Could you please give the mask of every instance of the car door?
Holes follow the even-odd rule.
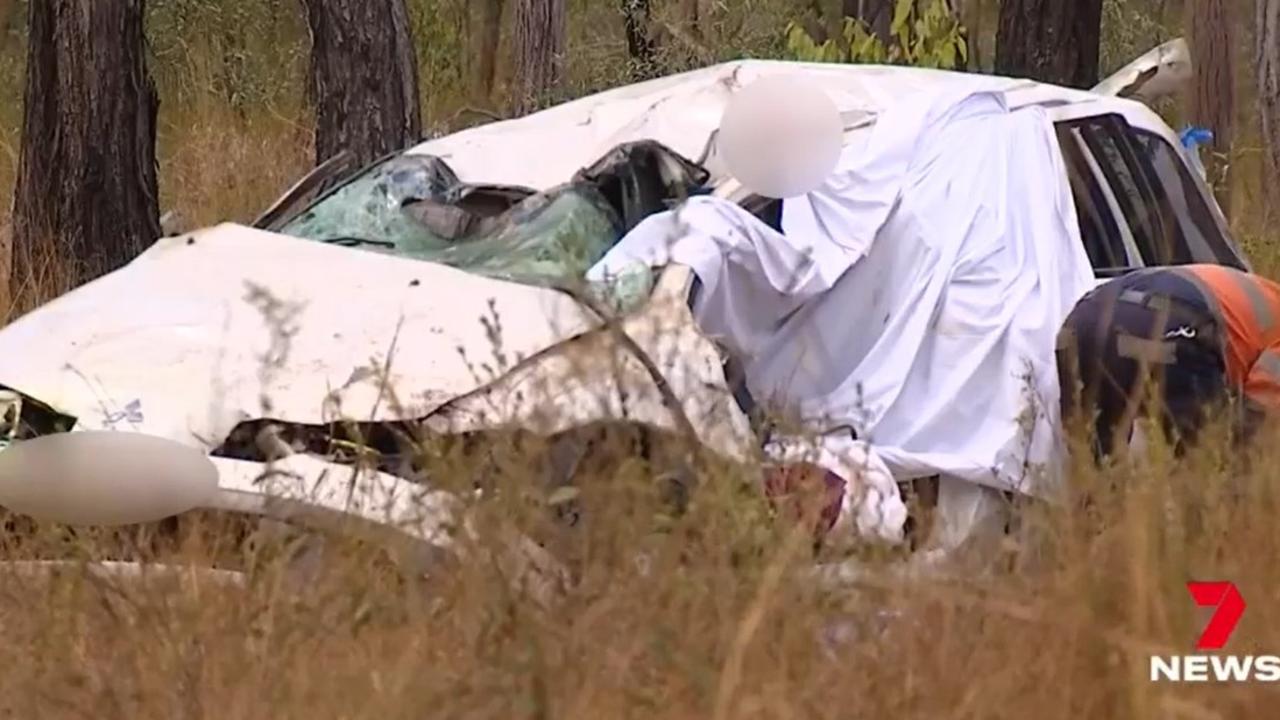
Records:
[[[1133,126],[1118,114],[1101,114],[1057,122],[1055,126],[1075,204],[1083,243],[1098,277],[1112,277],[1145,266],[1203,263],[1218,264],[1247,269],[1247,261],[1227,236],[1212,200],[1177,148],[1159,135]]]

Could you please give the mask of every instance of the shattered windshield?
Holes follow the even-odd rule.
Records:
[[[285,222],[278,231],[297,237],[425,260],[500,279],[539,285],[566,285],[582,280],[587,270],[641,220],[693,194],[707,191],[708,172],[700,166],[652,140],[621,144],[563,184],[540,193],[525,187],[463,183],[442,158],[404,152],[377,163]]]
[[[615,212],[602,195],[588,183],[571,183],[540,194],[526,189],[463,185],[444,162],[433,156],[402,154],[379,163],[313,205],[280,228],[284,234],[324,242],[342,244],[435,262],[502,279],[539,284],[578,278],[620,238],[623,230]]]

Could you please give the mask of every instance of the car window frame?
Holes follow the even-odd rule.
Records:
[[[1087,212],[1076,199],[1075,182],[1086,183],[1091,208],[1095,208],[1100,220],[1106,226],[1099,229],[1107,236],[1104,241],[1115,250],[1115,240],[1119,241],[1119,249],[1124,257],[1124,265],[1095,265],[1092,256],[1089,261],[1096,275],[1120,273],[1142,266],[1142,257],[1128,224],[1119,220],[1123,215],[1111,187],[1105,180],[1099,165],[1081,136],[1078,129],[1066,122],[1057,122],[1055,126],[1055,135],[1063,161],[1067,181],[1071,191],[1081,235],[1081,241],[1088,247],[1084,237],[1084,227],[1081,216]],[[1102,204],[1095,203],[1095,197],[1100,197]]]
[[[1173,263],[1181,251],[1189,262],[1219,264],[1247,270],[1249,265],[1247,258],[1234,242],[1214,198],[1201,178],[1188,165],[1180,150],[1160,133],[1134,125],[1120,111],[1067,116],[1058,120],[1054,124],[1069,127],[1088,127],[1091,132],[1082,134],[1089,155],[1098,166],[1108,192],[1117,197],[1117,207],[1112,208],[1115,219],[1134,232],[1118,199],[1122,194],[1115,189],[1116,179],[1099,157],[1098,133],[1108,133],[1117,150],[1124,171],[1130,174],[1143,201],[1149,203],[1150,231],[1154,234],[1150,244],[1154,257],[1149,258],[1140,252],[1140,261],[1134,268]],[[1205,226],[1187,219],[1196,226],[1190,230],[1201,236],[1202,243],[1192,242],[1174,203],[1173,192],[1194,192],[1200,196],[1196,199],[1188,198],[1188,203],[1197,202],[1212,222]],[[1154,142],[1162,144],[1176,163],[1181,185],[1173,188],[1155,167],[1151,152],[1142,142]],[[1139,239],[1136,235],[1134,239],[1141,249]],[[1210,231],[1214,232],[1212,238],[1205,235]]]
[[[1125,247],[1126,257],[1130,267],[1143,265],[1144,261],[1138,244],[1128,224],[1116,220],[1121,214],[1119,201],[1109,183],[1101,180],[1106,178],[1097,160],[1088,150],[1083,138],[1075,130],[1071,129],[1072,138],[1081,150],[1096,180],[1112,214],[1110,220],[1115,225]]]
[[[1136,138],[1136,144],[1153,143],[1165,150],[1177,173],[1180,186],[1185,189],[1188,184],[1195,195],[1194,201],[1188,192],[1179,193],[1188,198],[1184,208],[1190,223],[1196,227],[1198,239],[1205,245],[1205,251],[1215,258],[1215,262],[1247,271],[1251,269],[1247,259],[1233,241],[1215,198],[1202,178],[1186,161],[1183,152],[1157,133],[1130,125],[1129,132]],[[1200,211],[1205,214],[1214,233],[1213,237],[1208,236],[1203,226],[1194,219],[1196,212],[1192,207],[1196,200],[1201,207]],[[1166,186],[1170,185],[1161,178],[1161,173],[1156,166],[1153,152],[1144,148],[1144,157],[1151,173]],[[1188,237],[1188,246],[1194,254],[1195,244]],[[1171,208],[1174,215],[1178,214],[1176,208]],[[1234,262],[1223,262],[1224,257]],[[1174,193],[1169,193],[1171,200]]]
[[[253,227],[271,232],[278,232],[290,223],[381,165],[401,155],[407,154],[402,150],[389,152],[364,165],[359,165],[354,155],[344,149],[314,168],[287,190],[255,220]],[[310,200],[305,199],[310,194]]]
[[[1165,189],[1156,181],[1126,130],[1128,125],[1115,115],[1102,115],[1076,121],[1071,124],[1078,128],[1084,141],[1121,208],[1123,221],[1129,227],[1141,254],[1144,265],[1169,265],[1176,254],[1174,247],[1176,240],[1166,222],[1165,211],[1172,211]],[[1123,186],[1128,184],[1119,176],[1122,170],[1131,182],[1136,198]],[[1104,143],[1110,144],[1118,156],[1113,159],[1107,154]],[[1143,250],[1144,245],[1152,250],[1150,258]],[[1140,223],[1142,227],[1134,227],[1135,223]]]

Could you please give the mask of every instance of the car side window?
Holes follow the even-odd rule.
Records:
[[[1066,124],[1057,124],[1056,131],[1077,215],[1081,237],[1091,264],[1096,271],[1119,270],[1132,265],[1123,237],[1108,202],[1107,194],[1082,147],[1077,131]]]
[[[1109,114],[1070,121],[1063,124],[1076,132],[1089,156],[1093,159],[1115,200],[1114,206],[1136,246],[1144,265],[1169,265],[1195,263],[1213,263],[1242,268],[1243,262],[1223,233],[1211,209],[1178,151],[1163,138],[1153,133],[1136,129],[1119,115]]]
[[[1208,261],[1244,269],[1243,264],[1223,234],[1212,210],[1199,189],[1191,171],[1173,146],[1163,138],[1149,131],[1130,129],[1163,187],[1167,187],[1172,209],[1192,256],[1197,258],[1197,262]]]
[[[1082,138],[1099,165],[1119,204],[1122,214],[1147,265],[1184,264],[1194,262],[1184,233],[1174,213],[1167,191],[1159,182],[1129,130],[1129,125],[1117,116],[1102,116],[1085,119],[1078,125]]]

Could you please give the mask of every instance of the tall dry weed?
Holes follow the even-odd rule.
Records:
[[[700,464],[698,488],[684,516],[666,511],[655,474],[627,440],[602,440],[575,482],[582,490],[582,523],[567,528],[549,507],[539,441],[492,441],[468,450],[431,448],[430,472],[446,485],[470,487],[478,467],[489,467],[490,499],[473,502],[472,561],[440,567],[430,579],[402,577],[375,545],[319,532],[269,533],[214,514],[113,536],[12,528],[2,543],[5,559],[41,556],[135,558],[249,571],[245,587],[116,583],[74,568],[52,582],[9,576],[0,587],[0,621],[8,639],[0,649],[0,707],[18,716],[63,717],[91,712],[142,718],[212,713],[229,718],[309,714],[318,717],[851,717],[1252,717],[1271,694],[1264,685],[1162,685],[1149,682],[1148,656],[1189,653],[1204,621],[1183,585],[1189,578],[1236,581],[1250,606],[1228,646],[1237,654],[1275,653],[1280,633],[1267,618],[1280,599],[1280,576],[1272,560],[1280,546],[1271,468],[1274,443],[1265,442],[1251,469],[1240,470],[1213,447],[1179,461],[1157,448],[1143,466],[1125,465],[1103,472],[1077,467],[1077,489],[1091,496],[1090,509],[1031,507],[1005,549],[978,570],[903,577],[891,563],[862,558],[863,573],[839,586],[816,582],[812,552],[795,524],[772,517],[751,488],[755,470],[722,464]],[[514,588],[508,567],[493,561],[512,527],[543,539],[559,534],[576,547],[572,582],[550,603]],[[295,558],[320,548],[323,563],[298,563]]]

